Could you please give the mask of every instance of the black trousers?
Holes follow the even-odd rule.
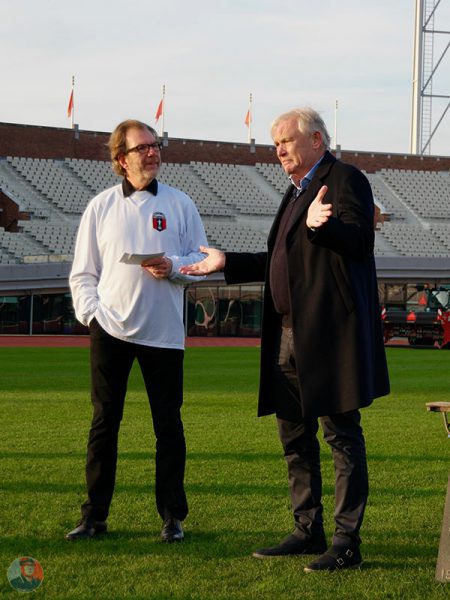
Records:
[[[299,387],[296,372],[292,330],[283,328],[280,334],[275,356],[275,368],[278,401],[277,418],[279,433],[287,465],[289,486],[297,536],[305,538],[313,537],[323,532],[322,481],[320,463],[320,448],[317,436],[319,425],[318,419],[304,419],[302,414],[299,396]],[[363,518],[368,495],[368,476],[364,438],[360,422],[361,418],[358,410],[320,417],[325,440],[331,446],[335,472],[335,530],[332,544],[358,546],[360,541],[359,533]]]
[[[183,399],[183,350],[155,348],[126,342],[113,337],[106,333],[94,319],[90,326],[91,348],[91,397],[93,405],[93,415],[88,441],[86,471],[87,490],[88,498],[82,506],[82,515],[103,521],[107,518],[115,484],[118,438],[129,374],[134,360],[138,360],[145,384],[150,404],[156,441],[156,471],[155,492],[157,509],[163,519],[172,516],[183,520],[189,512],[184,487],[184,477],[186,457],[186,447],[180,411]]]

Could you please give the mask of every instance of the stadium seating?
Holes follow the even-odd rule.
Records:
[[[390,219],[401,220],[405,220],[408,209],[407,207],[389,188],[379,173],[365,173],[370,183],[376,204],[382,209],[382,213],[389,215]]]
[[[3,157],[0,161],[0,189],[13,200],[30,219],[19,221],[20,233],[11,233],[0,229],[0,264],[15,264],[34,257],[38,260],[50,255],[70,256],[73,252],[75,237],[80,216],[90,199],[100,191],[118,183],[120,179],[113,171],[109,162],[69,158],[62,160]],[[194,200],[204,221],[209,243],[225,250],[256,251],[265,249],[268,230],[289,181],[279,165],[261,163],[251,166],[197,162],[183,163],[163,163],[159,177],[160,181],[183,190]],[[377,256],[423,256],[450,257],[450,174],[446,172],[434,172],[382,169],[375,173],[367,173],[377,203],[387,220],[377,227],[375,246]]]
[[[259,173],[266,178],[275,189],[282,195],[286,189],[287,185],[287,181],[286,176],[278,164],[256,163],[255,167]]]
[[[256,188],[253,181],[248,177],[243,169],[238,165],[206,163],[198,163],[193,162],[191,165],[193,170],[215,195],[222,199],[225,204],[236,214],[257,215],[274,215],[279,202],[278,203],[261,189]]]
[[[408,204],[410,210],[420,217],[428,220],[433,219],[450,219],[450,174],[447,172],[434,172],[403,170],[396,170],[382,169],[381,174],[384,181],[388,184],[399,199]]]
[[[41,159],[19,158],[11,158],[11,164],[23,177],[31,186],[39,192],[53,204],[64,212],[70,214],[81,214],[92,195],[93,190],[88,187],[71,169],[67,168],[67,164],[63,161]]]
[[[195,200],[198,209],[203,216],[218,217],[232,217],[233,213],[232,209],[223,201],[221,197],[214,192],[202,179],[191,165],[171,163],[163,163],[158,177],[163,183],[181,189]]]
[[[403,256],[443,257],[450,256],[450,250],[432,231],[424,229],[419,225],[409,225],[402,223],[385,222],[382,226],[381,232],[393,246],[397,249],[398,255]]]

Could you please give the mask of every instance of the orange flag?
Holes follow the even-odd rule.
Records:
[[[251,115],[251,111],[252,110],[248,109],[245,119],[245,124],[248,128],[249,127],[252,120]]]
[[[162,98],[158,106],[155,116],[155,124],[156,124],[163,113],[163,101]]]
[[[67,117],[70,118],[72,114],[74,103],[74,93],[73,89],[72,89],[68,105],[67,112]]]

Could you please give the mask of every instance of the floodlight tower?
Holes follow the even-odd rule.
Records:
[[[432,115],[432,98],[450,99],[449,95],[437,94],[433,93],[433,80],[440,65],[450,45],[450,40],[439,56],[435,57],[435,35],[445,35],[450,36],[450,31],[435,30],[435,22],[436,10],[442,0],[416,0],[414,36],[412,105],[410,154],[431,154],[431,141],[434,135],[450,107],[450,100],[437,121],[433,124]]]

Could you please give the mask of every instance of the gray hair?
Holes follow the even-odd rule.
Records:
[[[317,111],[309,107],[293,109],[279,116],[272,123],[270,132],[271,130],[272,138],[275,128],[283,121],[293,119],[297,120],[299,131],[304,134],[312,134],[317,131],[320,132],[324,149],[330,149],[331,139],[324,122],[322,118]]]

